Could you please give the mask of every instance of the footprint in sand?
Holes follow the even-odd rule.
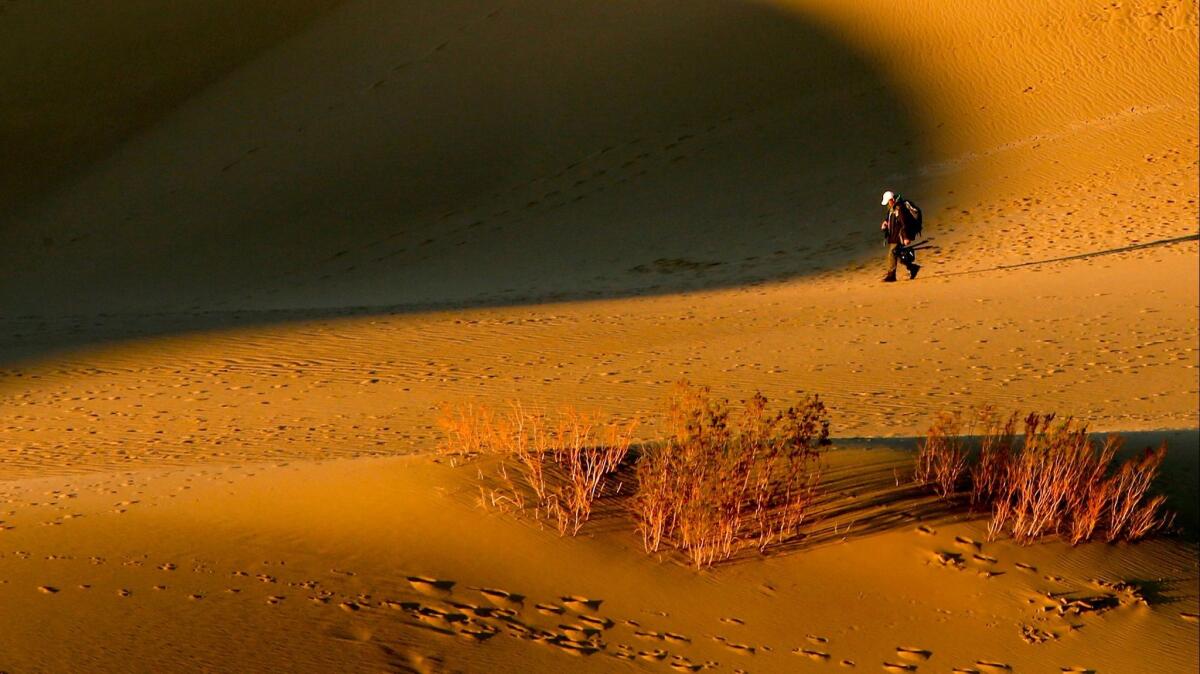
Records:
[[[587,597],[575,595],[559,597],[562,604],[568,608],[578,611],[583,610],[597,610],[601,604],[603,600],[587,598]]]
[[[726,624],[741,625],[745,625],[744,621],[738,618],[734,617],[721,617],[719,621]]]
[[[588,641],[599,634],[599,630],[580,625],[566,624],[559,624],[558,628],[561,634],[575,641]]]
[[[982,672],[1005,672],[1013,670],[1010,665],[996,661],[979,660],[975,664]]]
[[[543,603],[535,604],[535,609],[540,613],[547,615],[560,615],[565,612],[565,608],[555,604]]]
[[[964,556],[960,553],[941,551],[934,551],[934,560],[942,566],[959,569],[965,568]]]
[[[1188,612],[1182,612],[1178,615],[1185,621],[1193,623],[1197,623],[1200,622],[1200,614],[1196,613]]]
[[[915,530],[918,533],[922,535],[931,536],[936,535],[936,530],[926,525],[918,525]]]
[[[59,588],[52,586],[44,585],[37,588],[38,591],[44,594],[55,594],[59,592]]]
[[[613,621],[604,617],[585,614],[580,614],[578,619],[582,622],[600,630],[606,630],[610,628],[614,625]],[[677,639],[679,641],[684,642],[689,641],[684,637],[666,632],[663,637],[667,640]]]
[[[656,649],[652,651],[639,651],[636,656],[640,659],[650,661],[660,661],[665,659],[669,655],[667,651],[660,649]]]
[[[469,620],[468,616],[463,613],[443,611],[434,607],[425,606],[421,606],[412,613],[419,621],[436,626],[445,628],[455,623],[464,623]]]
[[[970,538],[962,536],[956,536],[955,539],[956,544],[965,547],[973,548],[978,550],[982,549],[982,543]]]
[[[408,576],[406,579],[410,585],[419,592],[429,595],[443,595],[450,592],[455,584],[454,581],[437,579],[423,576]]]
[[[828,643],[829,639],[825,637],[817,635],[809,634],[805,637],[810,643],[817,644],[823,644]]]
[[[1026,563],[1020,562],[1016,562],[1014,565],[1016,568],[1033,573],[1037,573],[1037,568],[1034,566]]]
[[[500,609],[492,607],[481,607],[474,604],[450,601],[448,604],[459,611],[479,617],[490,617],[496,614]],[[420,608],[421,604],[417,602],[397,602],[393,600],[386,600],[382,603],[392,608],[399,608],[405,610],[415,610]]]
[[[515,609],[499,607],[478,607],[473,611],[476,616],[483,617],[492,617],[505,620],[512,620],[519,614]]]
[[[483,588],[477,587],[472,588],[484,596],[487,600],[496,605],[503,607],[507,606],[512,607],[518,607],[523,604],[525,597],[521,595],[494,588]]]
[[[616,644],[613,649],[608,654],[613,657],[624,660],[633,660],[636,656],[636,651],[630,646],[626,644]]]
[[[732,652],[742,655],[754,655],[757,649],[753,646],[747,644],[732,642],[721,636],[713,636],[712,639],[720,643]]]
[[[910,660],[925,661],[930,659],[933,655],[932,651],[925,649],[913,647],[907,647],[901,646],[896,648],[896,652],[899,657]]]
[[[853,661],[848,659],[844,659],[839,662],[839,665],[843,667],[850,668],[856,667],[856,663]]]
[[[478,642],[484,642],[496,635],[499,631],[498,629],[484,624],[477,623],[472,625],[455,625],[455,632],[461,637]]]
[[[891,672],[911,672],[917,670],[917,666],[913,664],[895,663],[886,661],[882,663],[883,670]]]
[[[829,660],[831,656],[829,653],[810,649],[798,648],[793,653],[804,656],[814,661],[823,662]]]
[[[121,597],[129,597],[133,594],[130,590],[122,588],[117,591],[117,595]]]

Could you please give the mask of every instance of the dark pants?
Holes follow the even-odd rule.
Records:
[[[894,277],[897,268],[898,258],[896,254],[896,249],[902,245],[897,243],[889,244],[887,274],[890,277]],[[910,264],[906,263],[906,268],[911,272],[914,266],[916,266],[915,263]]]

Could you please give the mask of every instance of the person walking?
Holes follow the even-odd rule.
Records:
[[[909,280],[914,279],[922,267],[915,263],[915,256],[912,252],[903,250],[919,235],[922,225],[921,211],[915,204],[890,190],[883,192],[881,204],[889,209],[881,226],[888,248],[887,272],[881,281],[886,282],[895,282],[898,262],[903,262],[909,273]]]

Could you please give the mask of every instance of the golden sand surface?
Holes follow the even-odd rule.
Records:
[[[733,398],[821,393],[843,448],[826,459],[880,494],[911,443],[860,452],[857,439],[919,436],[936,411],[991,404],[1003,410],[1059,410],[1113,432],[1172,430],[1172,506],[1194,525],[1200,362],[1198,15],[1194,1],[689,0],[450,0],[43,3],[0,0],[0,119],[0,525],[0,671],[656,671],[715,663],[715,671],[813,671],[840,665],[899,671],[1196,671],[1197,550],[1193,533],[1133,546],[985,543],[980,520],[885,497],[878,525],[841,539],[702,573],[642,555],[632,533],[610,522],[574,540],[474,506],[469,471],[431,463],[437,405],[467,401],[589,408],[642,420],[641,439],[661,437],[652,415],[672,381],[685,377]],[[513,634],[512,622],[481,615],[475,637],[437,617],[458,603],[482,606],[502,595],[471,588],[497,588],[527,596],[510,617],[540,629],[581,629],[581,614],[605,617],[606,652],[582,657]],[[921,204],[936,250],[921,252],[919,278],[883,286],[878,197],[891,188]],[[1149,600],[1070,623],[1038,614],[1046,594],[1096,592],[1095,580],[1140,582]],[[577,594],[603,602],[543,615],[534,605]],[[408,575],[454,582],[428,588]]]
[[[1030,547],[985,540],[985,526],[940,509],[937,501],[892,482],[892,469],[911,460],[905,450],[841,450],[828,456],[829,478],[844,489],[828,508],[860,504],[821,524],[807,543],[794,553],[741,562],[704,573],[643,555],[637,535],[617,521],[593,520],[576,539],[477,507],[472,467],[452,468],[418,457],[202,467],[9,482],[0,487],[0,504],[11,510],[0,563],[6,622],[2,640],[7,671],[679,671],[817,671],[840,666],[876,671],[891,664],[940,671],[1187,671],[1196,658],[1196,609],[1195,546],[1162,539],[1130,546],[1042,544]],[[1101,582],[1140,581],[1147,603],[1132,601],[1105,610],[1059,616],[1061,601],[1108,595]],[[601,651],[584,656],[550,640],[554,634],[585,640],[598,633]]]

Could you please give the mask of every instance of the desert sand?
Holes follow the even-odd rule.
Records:
[[[688,671],[812,671],[841,666],[880,670],[1187,672],[1199,665],[1196,465],[1200,458],[1200,245],[1198,17],[1194,2],[717,0],[678,2],[505,0],[114,3],[36,2],[0,2],[0,142],[0,630],[0,671]],[[804,547],[696,572],[668,556],[649,558],[621,520],[598,518],[573,539],[477,504],[472,469],[434,461],[440,403],[573,405],[640,420],[639,439],[661,437],[653,415],[670,383],[683,377],[737,400],[759,390],[775,401],[814,391],[829,404],[834,447],[822,460],[842,482]],[[935,412],[979,406],[1069,413],[1142,446],[1166,437],[1171,450],[1164,482],[1180,528],[1173,535],[1133,545],[987,542],[981,517],[948,509],[896,479]],[[922,205],[936,250],[921,252],[919,278],[884,286],[879,193],[892,188]],[[1135,584],[1140,595],[1098,615],[1048,616],[1048,601],[1113,591],[1101,582]],[[603,633],[601,652],[574,653],[520,630]]]

